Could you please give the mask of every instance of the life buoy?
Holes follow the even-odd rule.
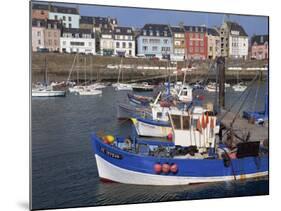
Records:
[[[170,166],[170,171],[175,174],[176,173],[178,172],[178,168],[177,163],[176,165],[175,163]]]
[[[166,174],[168,174],[170,170],[170,165],[166,163],[165,162],[162,166],[162,172]]]
[[[156,163],[155,165],[154,163],[154,169],[155,173],[160,174],[162,170],[162,167],[160,163]]]

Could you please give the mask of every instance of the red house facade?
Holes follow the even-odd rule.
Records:
[[[202,26],[184,26],[186,43],[186,58],[189,59],[200,60],[204,60],[207,58],[208,54],[208,42],[207,31],[206,27]]]

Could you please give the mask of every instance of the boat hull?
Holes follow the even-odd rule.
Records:
[[[131,118],[132,121],[136,129],[137,133],[139,136],[156,137],[167,137],[168,135],[168,134],[172,133],[172,129],[168,123],[166,124],[158,124],[158,122],[156,121],[146,121],[142,118]]]
[[[65,95],[65,91],[32,91],[32,97],[64,97]]]
[[[138,108],[131,106],[130,106],[126,104],[119,104],[117,108],[117,115],[118,119],[129,119],[135,116],[135,115],[139,116],[143,116],[146,112],[149,112],[148,109],[142,108]]]
[[[126,184],[147,185],[167,186],[176,185],[185,185],[197,183],[204,183],[235,180],[241,180],[249,178],[254,178],[266,176],[268,175],[268,156],[258,157],[249,157],[238,159],[232,159],[232,165],[228,167],[224,166],[223,160],[215,159],[185,159],[163,158],[133,154],[100,142],[99,139],[94,136],[92,139],[92,143],[97,165],[99,177],[103,179]],[[168,174],[161,173],[159,174],[155,173],[153,167],[157,163],[170,163],[177,164],[178,168],[178,173],[166,173]]]

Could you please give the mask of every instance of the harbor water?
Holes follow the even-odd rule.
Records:
[[[108,87],[103,90],[102,96],[88,96],[70,95],[60,98],[32,98],[32,209],[92,206],[135,203],[158,202],[178,200],[186,200],[225,197],[247,196],[254,195],[263,195],[269,193],[268,178],[263,178],[251,180],[225,182],[180,186],[143,186],[112,183],[103,183],[99,179],[95,160],[91,145],[90,138],[92,132],[103,132],[107,134],[129,135],[131,130],[132,124],[128,121],[117,121],[117,102],[123,103],[127,102],[127,98],[126,91],[115,91],[112,87]],[[259,89],[254,89],[245,104],[243,110],[263,110],[265,96],[266,84],[262,83]],[[235,92],[230,89],[226,90],[226,107],[230,107],[237,100],[240,93]],[[198,90],[195,92],[199,95],[204,94],[206,102],[213,102],[215,93],[208,93],[202,90]],[[238,110],[239,104],[233,108]]]

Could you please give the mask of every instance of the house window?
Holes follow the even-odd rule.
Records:
[[[122,44],[122,48],[126,48],[126,42],[123,42]]]
[[[167,34],[167,31],[164,31],[164,35],[166,38]]]
[[[200,53],[204,53],[204,48],[202,47],[200,47]]]
[[[79,38],[79,33],[76,33],[75,36],[75,38]]]
[[[38,43],[40,46],[41,44],[41,40],[39,38]]]
[[[54,37],[57,37],[57,32],[54,32]]]
[[[68,21],[72,21],[71,17],[69,15],[68,20]]]
[[[116,42],[116,48],[119,48],[120,47],[120,43],[118,42]]]
[[[157,51],[158,50],[157,46],[153,46],[152,49],[152,51]]]
[[[143,39],[143,43],[148,43],[148,39]]]
[[[55,20],[59,19],[58,18],[57,15],[54,16]]]
[[[65,15],[64,17],[63,15],[63,21],[67,20],[66,19]]]
[[[195,41],[195,46],[198,46],[199,44],[198,40]]]
[[[193,41],[191,39],[189,43],[191,47],[192,45],[193,47]]]
[[[164,44],[168,44],[168,39],[165,39],[163,40]]]
[[[129,55],[132,55],[132,51],[130,49],[129,51]]]
[[[72,28],[72,24],[69,23],[69,28]]]
[[[153,36],[153,32],[154,31],[150,30],[150,36]]]
[[[148,49],[148,47],[147,46],[143,46],[143,51],[147,51]]]
[[[37,36],[41,36],[41,32],[39,30],[37,33]]]
[[[156,32],[156,36],[160,36],[160,34],[158,30]]]
[[[57,45],[57,40],[54,40],[54,45]]]
[[[202,41],[200,41],[200,46],[204,46],[204,42]]]
[[[129,42],[129,48],[132,48],[132,44],[133,43]]]
[[[148,35],[147,34],[146,30],[144,30],[143,33],[144,36]]]
[[[41,11],[41,15],[44,15],[44,11],[42,9]]]

